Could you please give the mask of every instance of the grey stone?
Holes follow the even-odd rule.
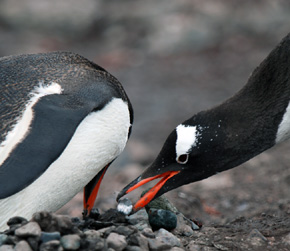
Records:
[[[184,249],[179,247],[174,247],[169,250],[170,251],[184,251]]]
[[[100,238],[102,234],[98,231],[94,230],[86,230],[84,233],[86,237],[86,239],[90,240],[92,239],[96,239]]]
[[[41,235],[40,239],[42,243],[43,243],[53,240],[60,240],[61,236],[59,232],[42,232]]]
[[[101,238],[96,238],[98,239],[86,239],[86,240],[88,244],[88,245],[87,249],[89,250],[93,250],[97,251],[102,250],[107,250],[107,245],[105,240]]]
[[[148,223],[143,221],[140,221],[139,223],[134,226],[140,231],[142,231],[146,228],[150,228],[149,223],[148,221]]]
[[[29,222],[28,223],[15,230],[15,235],[19,237],[40,237],[41,233],[41,229],[37,222]]]
[[[142,209],[136,212],[136,213],[129,216],[127,216],[128,222],[133,225],[137,224],[141,221],[148,221],[148,215],[145,209]]]
[[[42,251],[63,251],[63,249],[60,243],[60,241],[56,240],[52,240],[54,241],[51,241],[44,243],[41,244],[39,250]]]
[[[17,251],[32,251],[32,249],[28,243],[25,241],[23,240],[19,242],[15,245],[14,250]]]
[[[0,246],[4,244],[8,238],[9,237],[5,234],[0,234]]]
[[[4,245],[0,246],[0,251],[13,251],[14,250],[12,245]]]
[[[181,246],[180,240],[175,236],[171,233],[166,230],[161,228],[161,229],[158,230],[156,235],[156,239],[158,239],[165,243],[167,243],[171,246],[174,247],[172,246],[177,246],[177,247]]]
[[[282,240],[282,242],[286,243],[285,244],[290,246],[290,232],[289,234],[285,236]]]
[[[142,233],[145,237],[150,238],[155,238],[155,234],[153,233],[152,229],[148,227],[149,228],[144,228],[142,231]]]
[[[138,229],[133,226],[128,226],[130,227],[124,226],[117,226],[119,227],[115,227],[117,228],[112,231],[122,235],[127,236],[128,236],[132,234],[137,231],[137,230]]]
[[[170,211],[161,209],[153,209],[153,208],[148,211],[149,218],[149,222],[153,230],[156,230],[162,228],[169,230],[170,230],[174,229],[177,225],[177,219],[176,214]]]
[[[131,235],[129,238],[128,244],[132,246],[138,246],[143,250],[149,250],[149,247],[147,238],[146,238],[142,235],[138,233]]]
[[[187,236],[191,236],[194,232],[191,226],[190,222],[187,221],[186,218],[184,218],[183,214],[179,213],[178,215],[177,213],[177,225],[175,229],[173,231],[174,234],[177,235]]]
[[[176,207],[163,195],[155,199],[149,203],[145,206],[147,213],[150,209],[154,208],[155,209],[161,209],[173,212],[174,213],[178,213],[178,211]],[[150,188],[146,190],[141,194],[141,197],[148,191],[152,188]]]
[[[119,251],[123,250],[127,246],[127,242],[125,236],[117,234],[118,233],[111,232],[107,238],[106,240],[107,242],[108,248],[111,248],[117,251]]]
[[[126,251],[141,251],[144,249],[139,248],[141,247],[135,246],[127,246],[126,249]]]
[[[253,246],[261,246],[268,242],[267,238],[260,233],[259,230],[255,229],[253,229],[248,236],[248,240],[250,241]]]
[[[81,237],[75,234],[70,234],[72,235],[66,235],[61,237],[60,242],[64,249],[72,250],[76,250],[79,249],[80,245],[81,238],[79,238]]]
[[[173,246],[169,245],[171,244],[165,243],[159,239],[148,239],[149,246],[150,250],[154,251],[158,251],[167,250],[171,248]]]

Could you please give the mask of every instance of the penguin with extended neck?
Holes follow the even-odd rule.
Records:
[[[76,54],[67,52],[53,52],[53,53],[12,56],[0,58],[0,199],[0,230],[5,228],[5,224],[9,218],[16,215],[30,218],[34,212],[43,210],[55,211],[66,203],[84,187],[84,213],[89,213],[93,207],[101,181],[108,167],[123,150],[130,134],[133,120],[133,112],[131,104],[122,86],[118,80],[101,67]]]
[[[183,185],[204,179],[215,174],[235,167],[250,159],[276,144],[289,138],[290,134],[290,36],[289,33],[251,75],[246,85],[235,95],[220,105],[209,110],[200,112],[176,127],[168,137],[161,151],[153,164],[119,193],[117,200],[138,187],[160,177],[162,179],[140,199],[133,207],[135,211],[143,207],[152,200],[169,191]]]

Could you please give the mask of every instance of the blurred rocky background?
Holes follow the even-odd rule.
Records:
[[[122,0],[73,0],[67,1],[49,0],[0,0],[0,56],[61,50],[76,52],[99,64],[119,79],[123,85],[134,107],[135,117],[132,136],[124,152],[112,166],[107,173],[102,184],[96,206],[103,210],[116,206],[115,198],[118,191],[139,174],[157,155],[167,136],[177,125],[197,112],[211,107],[230,97],[243,86],[254,69],[290,30],[290,2],[285,0],[237,0],[233,1],[223,0]],[[249,219],[258,215],[290,215],[290,154],[290,143],[286,142],[262,154],[239,167],[202,181],[179,188],[167,194],[171,201],[188,217],[198,218],[205,224],[224,224],[239,217]],[[79,217],[82,210],[82,194],[80,193],[59,212]],[[140,191],[132,195],[133,201],[139,197]],[[290,232],[290,227],[286,225],[283,230]]]

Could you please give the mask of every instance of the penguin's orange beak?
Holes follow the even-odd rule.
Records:
[[[152,188],[139,199],[136,203],[133,208],[133,211],[137,211],[148,204],[149,202],[155,198],[158,192],[164,185],[167,181],[168,180],[180,172],[181,171],[167,171],[167,172],[160,174],[159,174],[155,176],[142,179],[142,175],[137,178],[128,185],[119,193],[117,197],[117,201],[126,194],[127,194],[131,192],[137,188],[151,181],[160,178],[162,179]]]

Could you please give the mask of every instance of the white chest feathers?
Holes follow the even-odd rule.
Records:
[[[46,172],[42,175],[29,186],[16,194],[0,201],[0,222],[6,218],[15,215],[19,215],[25,217],[30,218],[34,212],[42,210],[55,211],[66,203],[77,193],[106,165],[117,157],[123,150],[126,144],[128,137],[128,131],[130,127],[130,119],[128,105],[121,99],[114,99],[101,110],[91,113],[80,123],[68,145],[58,159],[50,165]],[[5,216],[5,211],[10,214]]]
[[[276,143],[279,143],[289,138],[290,136],[290,103],[289,103],[284,114],[281,122],[278,128],[278,130],[276,136]]]

